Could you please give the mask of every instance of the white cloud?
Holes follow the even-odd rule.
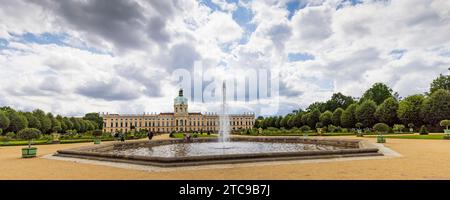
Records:
[[[282,90],[280,98],[283,113],[329,98],[333,92],[342,92],[348,95],[358,96],[375,82],[385,82],[403,96],[427,91],[430,81],[440,73],[445,73],[450,63],[450,41],[447,36],[450,31],[450,2],[445,0],[417,0],[367,1],[354,5],[336,0],[322,0],[306,1],[306,7],[296,11],[290,20],[286,4],[289,0],[276,1],[272,0],[231,3],[221,0],[212,0],[221,9],[215,10],[198,1],[191,0],[153,1],[132,0],[128,1],[110,1],[106,0],[60,2],[51,0],[31,1],[3,1],[0,10],[0,42],[7,41],[6,47],[0,45],[0,90],[8,93],[0,99],[1,105],[9,105],[22,109],[41,108],[61,114],[80,114],[91,111],[132,113],[170,111],[172,99],[177,89],[170,75],[177,67],[191,69],[194,61],[203,61],[205,70],[220,67],[211,76],[217,78],[251,75],[251,69],[277,69],[281,70]],[[55,43],[45,44],[20,37],[25,33],[39,35],[45,33],[62,37],[63,45]],[[239,6],[249,9],[252,15],[250,22],[255,28],[241,27],[233,17]],[[314,60],[289,62],[287,58],[290,53],[307,53],[314,56]],[[233,103],[234,111],[250,111],[265,105]],[[205,111],[216,109],[214,104],[192,104],[192,109]]]

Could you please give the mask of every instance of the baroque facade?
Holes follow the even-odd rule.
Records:
[[[181,89],[178,96],[174,100],[174,112],[169,113],[151,114],[146,113],[142,114],[131,115],[105,114],[102,115],[104,121],[103,126],[103,131],[112,133],[117,132],[128,132],[133,129],[137,131],[142,130],[147,130],[158,133],[183,132],[218,132],[220,125],[219,115],[210,113],[205,114],[198,112],[188,112],[188,102],[187,98],[183,96],[183,90]],[[255,121],[255,117],[254,113],[247,113],[243,114],[235,114],[229,115],[230,131],[251,129],[254,125]]]

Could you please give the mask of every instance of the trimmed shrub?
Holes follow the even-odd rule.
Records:
[[[405,130],[405,126],[401,124],[395,124],[392,129],[393,131],[397,133],[402,132]]]
[[[422,135],[428,135],[429,132],[428,131],[426,126],[424,125],[422,125],[419,132],[421,136]]]
[[[305,126],[300,127],[300,131],[303,133],[308,132],[312,129],[307,125],[303,125]]]
[[[445,129],[449,129],[450,124],[450,120],[443,120],[441,121],[440,122],[440,126],[445,127],[447,128]]]
[[[102,136],[103,135],[103,131],[101,130],[94,130],[92,133],[93,136],[98,137]]]
[[[387,124],[383,123],[378,123],[374,125],[373,128],[375,131],[381,134],[389,132],[390,128]]]
[[[25,128],[18,132],[17,137],[24,140],[28,140],[29,142],[29,148],[31,148],[31,141],[34,139],[38,139],[40,136],[41,135],[41,131],[37,129],[33,128]]]
[[[16,136],[17,135],[13,132],[8,132],[8,134],[7,132],[5,136],[11,139],[15,138]]]

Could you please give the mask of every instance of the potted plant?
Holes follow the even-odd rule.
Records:
[[[41,133],[41,131],[37,129],[33,128],[25,128],[18,132],[17,137],[24,140],[28,140],[28,147],[24,148],[22,148],[22,158],[27,158],[36,157],[37,149],[36,147],[31,147],[31,144],[32,140],[37,139],[40,137]]]
[[[94,130],[92,133],[94,137],[94,144],[100,144],[101,142],[101,137],[103,133],[103,131],[101,130]]]
[[[386,141],[383,135],[383,133],[384,133],[388,132],[390,128],[387,124],[383,123],[378,123],[374,125],[373,129],[380,134],[377,137],[377,143],[385,143]]]
[[[363,124],[359,122],[355,124],[355,126],[357,129],[357,137],[363,137],[363,134],[361,128],[362,126],[363,128]]]
[[[440,126],[444,127],[445,125],[446,129],[444,129],[444,139],[450,139],[450,130],[449,128],[450,124],[450,120],[443,120],[440,122]]]
[[[413,123],[409,123],[408,125],[409,129],[409,130],[412,134],[414,131],[414,124]]]

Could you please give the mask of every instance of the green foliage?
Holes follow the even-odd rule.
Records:
[[[375,115],[379,122],[384,123],[385,123],[391,126],[398,121],[397,114],[397,110],[399,106],[397,100],[396,100],[392,97],[388,97],[383,103],[378,106],[376,110]]]
[[[423,120],[421,116],[421,107],[424,100],[425,99],[423,95],[411,95],[413,96],[408,96],[408,97],[399,102],[399,106],[397,112],[398,117],[400,121],[401,121],[405,124],[413,123],[414,124],[419,125],[423,123]]]
[[[428,131],[427,127],[424,125],[422,125],[419,132],[421,136],[422,135],[428,135],[429,132]]]
[[[330,132],[335,132],[339,129],[337,127],[331,124],[329,126],[328,124],[327,131]]]
[[[312,110],[310,113],[309,113],[307,121],[307,125],[311,127],[316,127],[316,125],[319,121],[320,116],[321,114],[319,110],[317,109]]]
[[[6,130],[9,126],[10,125],[10,121],[6,114],[4,114],[6,113],[0,110],[0,129]]]
[[[37,117],[36,117],[31,113],[26,113],[25,115],[28,121],[28,126],[29,128],[33,128],[40,129],[41,127],[41,123]]]
[[[364,127],[371,127],[375,124],[376,120],[374,114],[376,111],[377,107],[375,102],[371,100],[367,100],[363,102],[362,103],[362,104],[357,107],[355,113],[356,119],[357,121],[362,123]]]
[[[302,125],[304,126],[300,127],[300,131],[303,133],[309,132],[311,129],[308,125]]]
[[[447,130],[450,125],[450,120],[443,120],[441,121],[440,122],[440,126],[445,127],[446,127]]]
[[[430,97],[425,99],[422,106],[421,114],[424,120],[424,121],[433,126],[437,126],[440,121],[445,119],[449,117],[450,115],[450,91],[448,90],[440,89],[432,93]]]
[[[323,126],[327,126],[331,124],[332,124],[332,117],[333,113],[331,111],[327,111],[323,113],[322,113],[319,118],[319,120],[322,124]]]
[[[355,124],[355,127],[359,129],[363,127],[364,125],[361,123],[359,122]]]
[[[375,131],[381,134],[383,133],[387,133],[390,129],[390,128],[387,124],[383,123],[378,123],[374,125],[373,128]]]
[[[9,111],[7,115],[10,121],[10,124],[7,130],[9,132],[16,132],[16,133],[25,128],[28,126],[28,122],[25,116],[22,114],[18,112],[14,111],[10,112]]]
[[[430,94],[431,94],[439,90],[439,89],[450,90],[450,75],[445,76],[441,74],[440,75],[440,76],[434,80],[433,81],[430,86]]]
[[[321,122],[317,122],[315,126],[315,128],[323,128],[324,126]]]
[[[386,85],[387,84],[379,83],[375,83],[373,86],[364,93],[360,101],[361,102],[368,101],[366,100],[371,100],[375,102],[378,105],[384,102],[384,100],[390,97],[394,97],[393,94],[393,90]]]
[[[13,132],[9,132],[5,134],[5,136],[11,139],[12,139],[16,137],[16,134]]]
[[[102,128],[103,126],[103,118],[98,114],[100,113],[87,113],[83,118],[84,120],[88,120],[94,122],[92,130]]]
[[[103,135],[103,131],[101,130],[97,130],[99,129],[95,130],[92,132],[92,134],[93,136],[98,137]]]
[[[40,124],[41,126],[39,130],[43,133],[47,133],[51,131],[52,125],[51,119],[45,114],[45,112],[39,109],[37,109],[33,111],[33,115],[40,121]]]
[[[338,108],[333,112],[332,119],[332,124],[336,126],[341,126],[341,117],[344,111],[343,109],[339,107],[340,108]]]
[[[405,130],[405,126],[402,124],[396,124],[394,125],[392,130],[395,132],[403,132]]]
[[[33,128],[26,128],[19,131],[19,133],[17,135],[18,138],[25,140],[29,140],[38,139],[40,137],[41,133],[41,131],[37,129]]]
[[[356,114],[355,116],[356,108],[359,106],[356,104],[352,104],[346,108],[342,114],[341,119],[341,124],[343,127],[350,128],[354,127],[355,123],[357,122],[356,119]]]

